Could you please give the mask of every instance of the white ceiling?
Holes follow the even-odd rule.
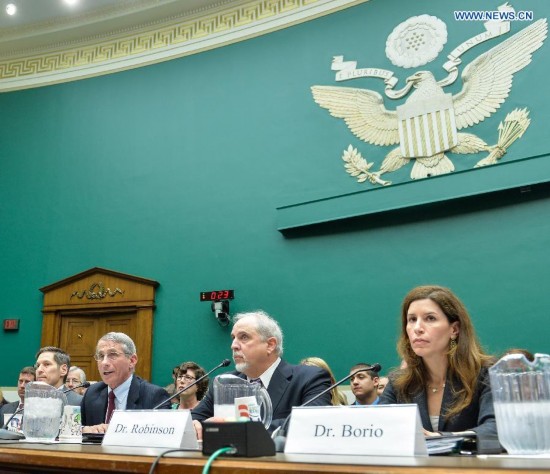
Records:
[[[170,19],[192,15],[223,4],[238,3],[240,1],[218,0],[77,0],[76,5],[69,5],[63,0],[0,0],[0,57],[18,54],[27,50],[43,49],[67,42],[81,41],[91,38],[117,34],[121,32],[141,28]],[[7,15],[5,6],[10,3],[17,5],[17,14],[13,16]]]

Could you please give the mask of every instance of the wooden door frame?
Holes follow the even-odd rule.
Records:
[[[63,316],[91,316],[95,314],[111,314],[119,312],[133,312],[136,316],[136,336],[134,340],[138,351],[139,361],[135,372],[147,380],[151,380],[153,324],[155,304],[155,289],[160,285],[156,281],[96,267],[39,289],[44,295],[43,316],[41,346],[54,346],[59,347],[62,320]]]

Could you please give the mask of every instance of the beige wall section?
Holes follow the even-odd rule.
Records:
[[[111,32],[107,35],[63,43],[5,54],[0,59],[0,92],[43,86],[111,73],[185,56],[264,34],[362,3],[369,0],[241,0],[215,6],[202,12],[176,18],[172,16],[164,22],[157,22],[153,25],[144,25],[130,32]]]

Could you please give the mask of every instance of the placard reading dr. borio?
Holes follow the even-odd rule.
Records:
[[[416,404],[405,405],[345,406],[325,407],[294,407],[292,412],[285,449],[285,453],[316,454],[327,454],[397,456],[427,455],[426,445]]]
[[[102,445],[107,446],[163,447],[170,448],[181,448],[193,450],[199,448],[189,410],[129,410],[123,411],[115,410],[104,438]]]

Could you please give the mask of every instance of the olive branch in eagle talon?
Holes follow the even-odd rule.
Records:
[[[364,159],[359,151],[350,144],[344,152],[342,158],[345,162],[345,169],[351,176],[356,177],[358,182],[361,183],[367,180],[374,184],[388,185],[392,182],[379,179],[380,172],[369,172],[374,163],[369,163]]]
[[[489,155],[474,166],[479,167],[496,163],[506,152],[507,148],[524,133],[530,122],[527,109],[514,109],[499,126],[499,139],[497,145],[490,146],[482,139],[471,133],[459,133],[458,130],[476,125],[495,113],[509,96],[514,74],[531,63],[532,53],[541,47],[547,35],[547,19],[540,19],[476,58],[462,72],[463,89],[454,95],[446,93],[430,71],[420,71],[407,78],[407,83],[412,85],[413,91],[404,104],[393,110],[386,109],[383,98],[378,92],[366,89],[330,86],[315,86],[311,88],[315,102],[328,110],[333,117],[343,119],[352,133],[364,142],[379,146],[400,145],[388,152],[377,171],[371,171],[373,164],[366,162],[357,149],[350,146],[343,154],[346,171],[360,182],[368,181],[374,184],[388,185],[389,181],[382,180],[380,176],[397,170],[414,160],[411,175],[412,180],[453,172],[455,168],[453,162],[446,156],[446,152],[457,154],[469,154],[487,151]]]

